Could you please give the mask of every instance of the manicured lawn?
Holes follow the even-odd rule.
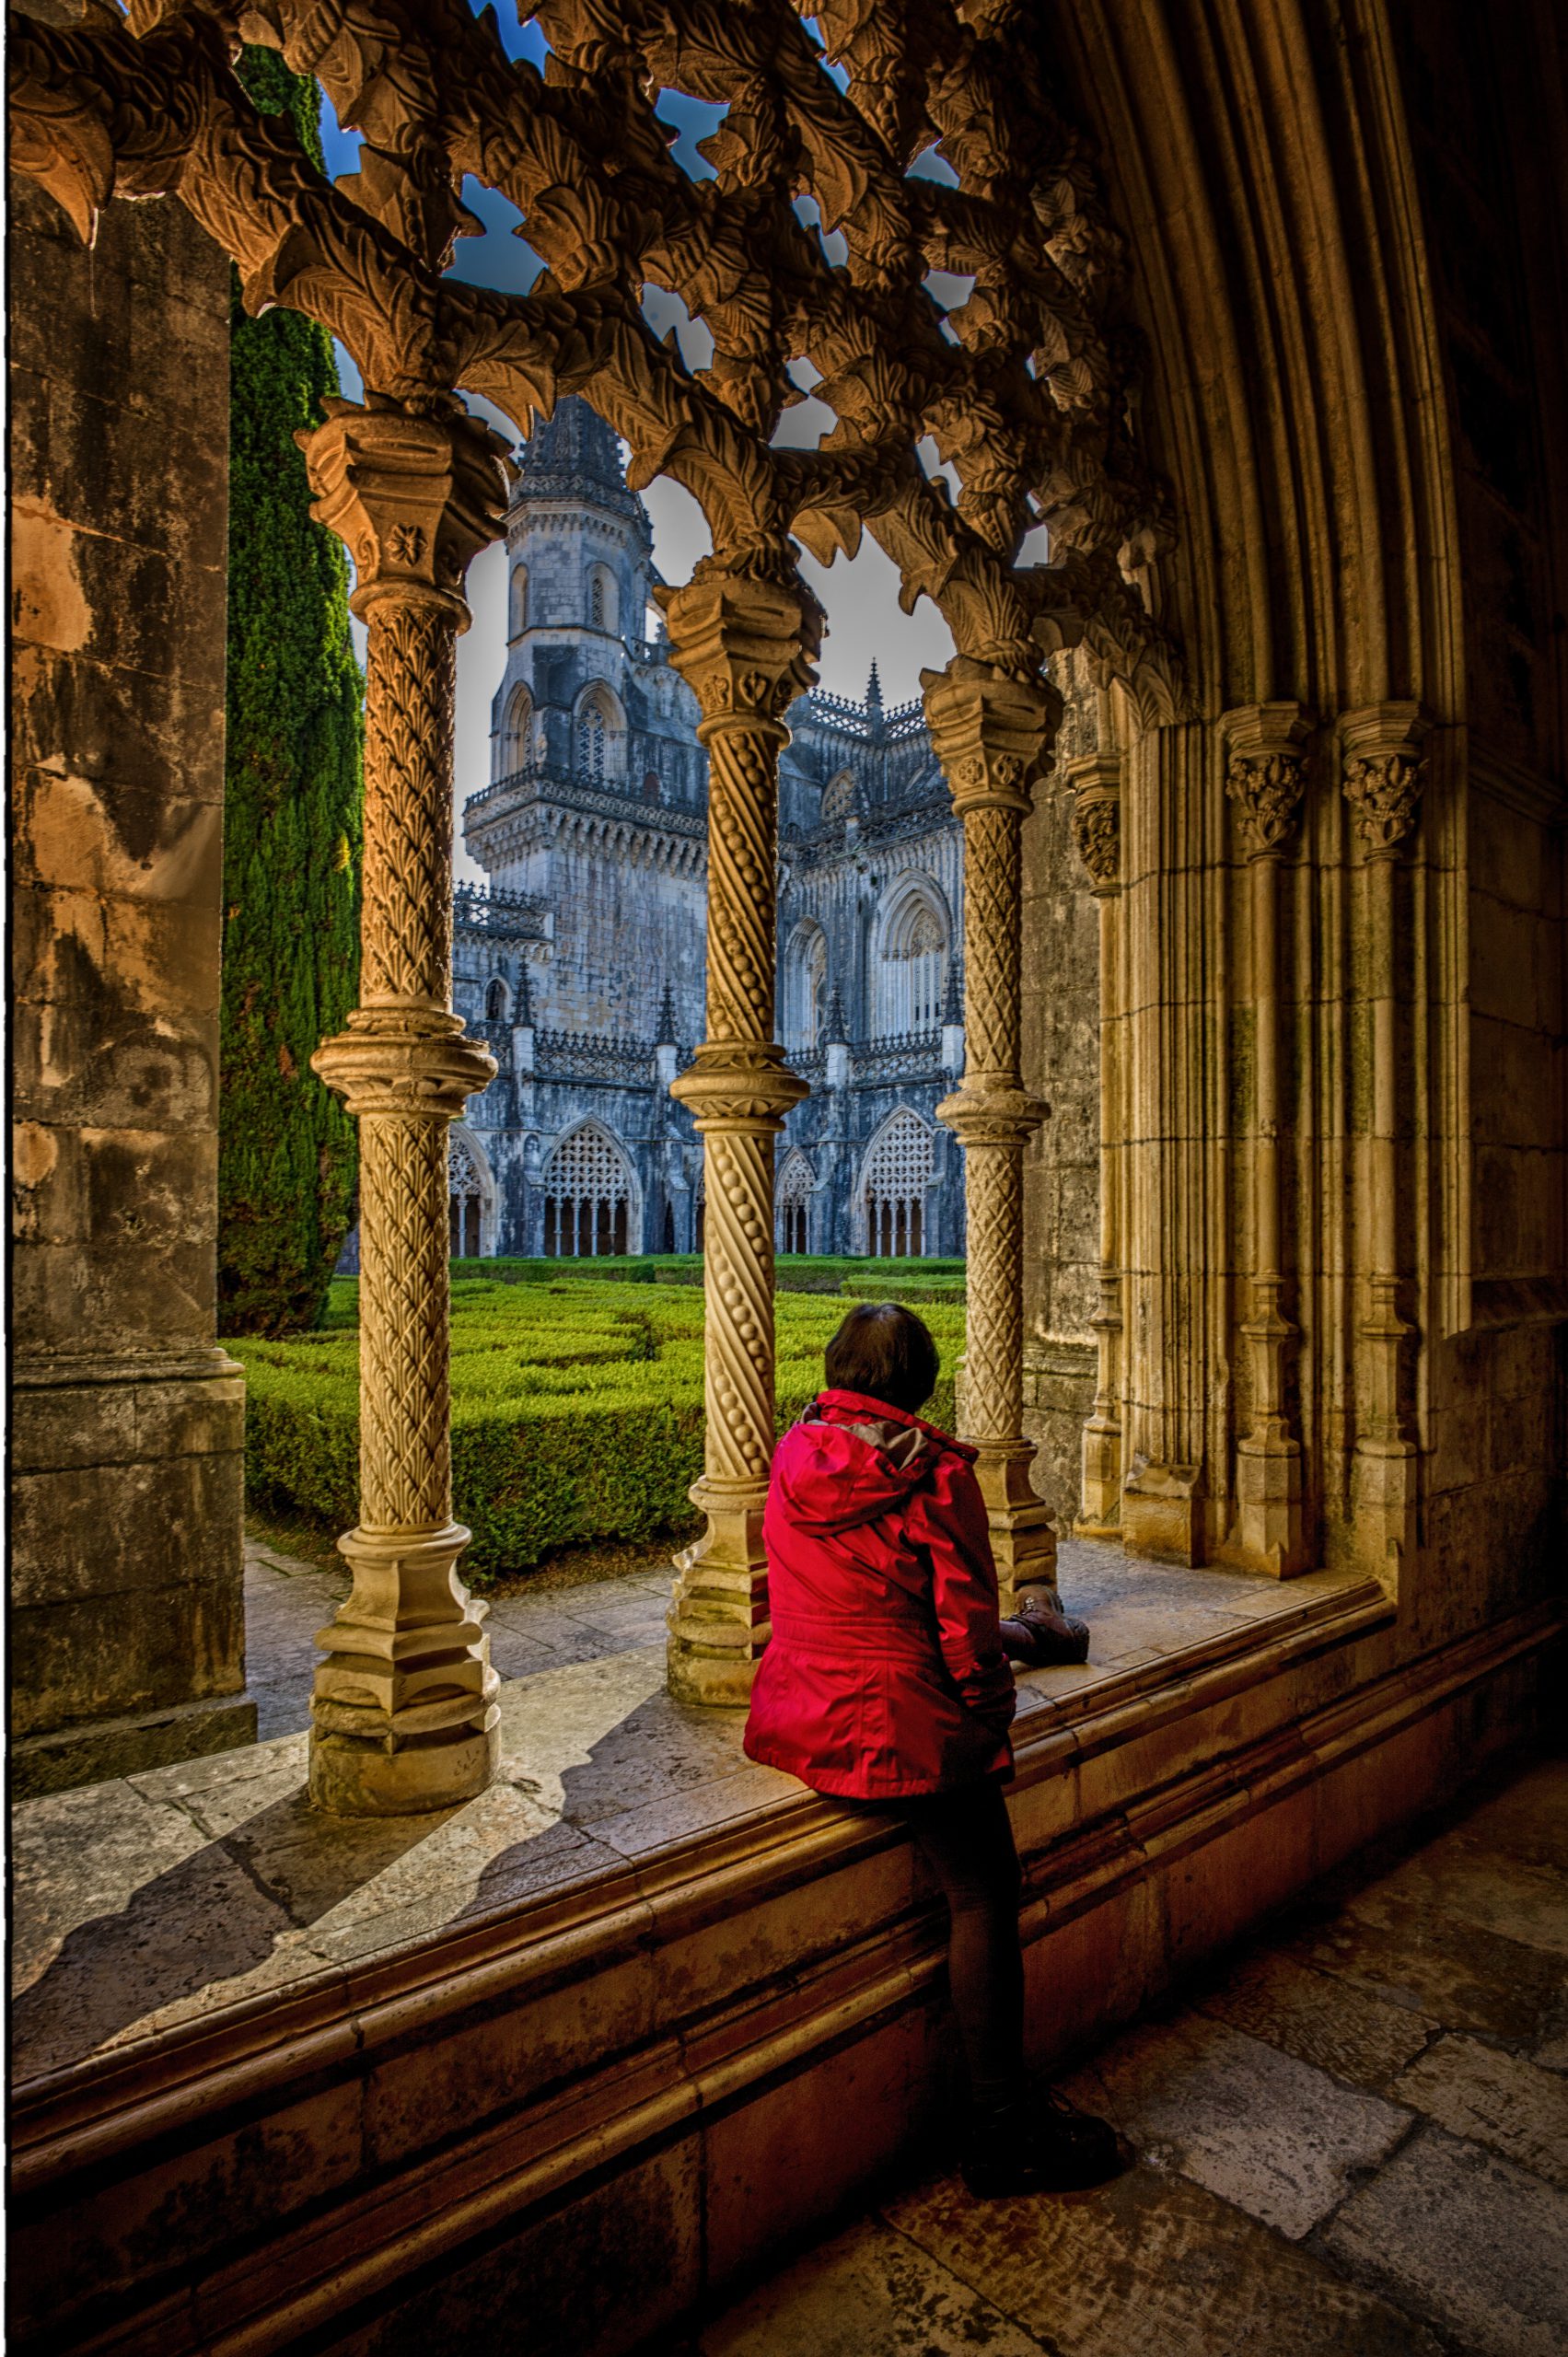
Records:
[[[678,1260],[614,1261],[469,1261],[453,1263],[452,1377],[455,1514],[474,1531],[464,1574],[478,1579],[530,1567],[553,1549],[595,1539],[640,1540],[696,1527],[687,1492],[701,1469],[703,1431],[701,1262]],[[228,1345],[248,1371],[247,1475],[250,1499],[259,1511],[306,1515],[335,1529],[351,1526],[357,1514],[357,1280],[336,1279],[323,1329],[287,1341],[238,1340]],[[953,1365],[963,1342],[962,1263],[796,1260],[783,1261],[775,1307],[780,1428],[820,1387],[822,1350],[853,1297],[906,1299],[927,1318],[942,1353],[943,1374],[930,1413],[936,1422],[951,1422]],[[841,1284],[842,1291],[784,1289],[806,1273]]]

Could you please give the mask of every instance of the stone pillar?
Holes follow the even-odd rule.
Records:
[[[1092,1321],[1097,1337],[1097,1386],[1090,1414],[1083,1429],[1080,1504],[1075,1527],[1079,1536],[1108,1538],[1120,1534],[1123,1444],[1121,1360],[1123,1325],[1119,1174],[1111,1159],[1120,1132],[1115,1013],[1121,865],[1121,763],[1118,756],[1095,754],[1068,766],[1067,774],[1075,795],[1073,820],[1075,842],[1098,904],[1099,967],[1099,1302]]]
[[[309,1790],[319,1806],[343,1815],[392,1815],[440,1808],[481,1793],[494,1773],[497,1686],[480,1618],[455,1570],[470,1533],[451,1519],[448,1370],[447,1127],[496,1069],[450,1009],[455,643],[469,616],[460,590],[469,562],[500,529],[507,490],[501,439],[459,413],[424,417],[341,402],[321,427],[303,435],[319,517],[343,537],[357,571],[353,608],[368,624],[361,1003],[312,1063],[360,1121],[360,1524],[338,1541],[354,1573],[352,1594],[318,1641],[327,1656],[315,1676]]]
[[[1250,1358],[1251,1422],[1237,1449],[1237,1526],[1227,1555],[1280,1578],[1310,1569],[1312,1555],[1304,1525],[1301,1450],[1287,1412],[1287,1376],[1298,1329],[1284,1317],[1280,1155],[1279,873],[1305,786],[1307,725],[1296,703],[1275,702],[1231,712],[1220,723],[1226,757],[1225,783],[1249,873],[1253,1059],[1251,1165],[1252,1271],[1243,1332]]]
[[[662,594],[675,667],[696,692],[703,712],[697,733],[710,758],[706,1038],[671,1093],[691,1110],[704,1150],[705,1446],[703,1475],[690,1493],[707,1522],[701,1538],[679,1558],[669,1618],[668,1683],[678,1699],[709,1704],[744,1705],[769,1630],[761,1519],[774,1441],[773,1239],[774,1143],[789,1108],[808,1093],[775,1042],[777,761],[789,735],[782,715],[810,681],[821,621],[816,604],[798,584],[730,570],[709,559],[687,586]]]
[[[1035,1446],[1022,1433],[1023,1383],[1022,1195],[1024,1147],[1048,1109],[1024,1091],[1020,1073],[1021,826],[1031,807],[1031,786],[1053,737],[1062,700],[1044,679],[1016,681],[969,658],[957,657],[945,673],[922,674],[930,737],[964,828],[966,1059],[961,1085],[936,1110],[965,1148],[968,1262],[964,1423],[980,1454],[977,1472],[987,1508],[1005,1612],[1029,1588],[1055,1596],[1055,1535],[1048,1510],[1028,1477]]]
[[[1401,1565],[1415,1550],[1418,1470],[1407,1383],[1408,1346],[1416,1330],[1404,1316],[1400,1226],[1400,1080],[1397,867],[1416,822],[1424,770],[1423,742],[1430,726],[1415,703],[1397,701],[1352,712],[1342,720],[1342,787],[1364,854],[1361,914],[1362,962],[1370,1016],[1370,1110],[1357,1172],[1357,1273],[1362,1287],[1356,1438],[1352,1481],[1353,1528],[1367,1566],[1397,1594]]]

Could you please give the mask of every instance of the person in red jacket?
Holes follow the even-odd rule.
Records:
[[[1046,1610],[1003,1623],[985,1508],[971,1468],[975,1452],[919,1418],[940,1364],[929,1329],[909,1310],[886,1303],[851,1310],[827,1349],[826,1388],[777,1446],[764,1518],[772,1636],[757,1667],[744,1749],[849,1806],[891,1814],[906,1825],[949,1903],[949,1985],[970,2076],[970,2126],[961,2170],[972,2194],[1063,2191],[1102,2182],[1123,2165],[1115,2132],[1051,2090],[1028,2092],[1023,2052],[1023,1970],[1019,1933],[1020,1873],[1002,1786],[1012,1774],[1011,1724],[1016,1700],[1007,1647],[1030,1663],[1053,1644],[1083,1659],[1087,1632]]]

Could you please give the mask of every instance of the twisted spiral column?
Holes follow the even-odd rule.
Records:
[[[1026,1094],[1021,1078],[1021,826],[1031,807],[1031,783],[1051,750],[1062,701],[1036,671],[1026,651],[1015,675],[959,656],[944,673],[923,674],[927,726],[964,830],[965,1068],[959,1088],[936,1109],[965,1147],[968,1289],[963,1422],[979,1453],[976,1472],[985,1502],[1004,1611],[1032,1589],[1055,1602],[1056,1535],[1049,1513],[1028,1480],[1035,1446],[1022,1433],[1023,1387],[1022,1204],[1024,1148],[1048,1109]]]
[[[765,577],[709,560],[685,588],[663,593],[674,665],[697,692],[703,714],[697,735],[710,755],[706,1038],[671,1093],[691,1109],[704,1147],[705,1469],[690,1494],[705,1517],[703,1535],[679,1557],[668,1620],[668,1686],[679,1699],[708,1704],[744,1704],[769,1631],[761,1519],[774,1440],[773,1238],[774,1142],[789,1108],[807,1093],[775,1043],[777,761],[788,736],[782,714],[809,683],[821,621],[813,600],[782,564]]]
[[[361,999],[343,1033],[318,1049],[312,1066],[360,1120],[360,1521],[338,1542],[354,1574],[352,1594],[317,1641],[323,1653],[312,1695],[310,1796],[321,1808],[345,1815],[395,1815],[447,1806],[482,1791],[495,1771],[497,1686],[482,1618],[455,1569],[470,1533],[451,1519],[447,1127],[496,1067],[451,1011],[451,880],[456,637],[469,617],[459,588],[469,561],[500,527],[507,486],[502,443],[459,413],[429,417],[333,403],[327,424],[303,435],[319,520],[340,531],[356,563],[354,607],[368,625]]]

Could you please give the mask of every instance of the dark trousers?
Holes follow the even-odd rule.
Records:
[[[853,1803],[857,1809],[904,1823],[947,1901],[950,1916],[948,1957],[950,1990],[975,2108],[988,2110],[1013,2097],[1020,2089],[1023,2073],[1023,1971],[1018,1922],[1022,1880],[1002,1786],[990,1781],[954,1791],[898,1800]]]

